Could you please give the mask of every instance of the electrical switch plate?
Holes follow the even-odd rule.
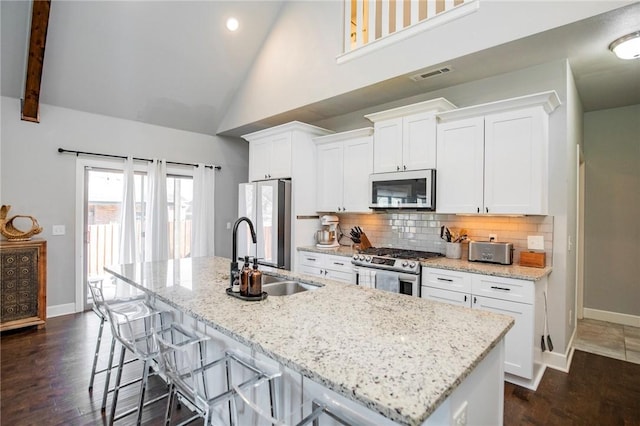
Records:
[[[453,425],[456,426],[466,426],[467,424],[467,401],[464,401],[455,413],[454,412],[453,419]]]
[[[65,225],[53,225],[52,230],[52,235],[56,236],[61,235],[65,235],[66,232]]]
[[[527,239],[527,248],[530,250],[544,250],[544,237],[542,236],[528,236]]]
[[[493,242],[497,242],[498,238],[497,234],[493,233],[490,233],[489,236],[489,241]]]

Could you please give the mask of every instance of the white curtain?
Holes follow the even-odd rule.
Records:
[[[215,169],[204,167],[204,164],[199,164],[194,173],[193,189],[192,238],[191,257],[210,256],[214,256],[214,199],[215,177]]]
[[[123,179],[123,196],[121,205],[120,220],[119,263],[122,264],[136,263],[138,259],[136,248],[136,234],[135,211],[135,197],[134,170],[133,159],[130,155],[124,162]]]
[[[169,259],[168,228],[168,216],[167,193],[166,170],[166,160],[155,160],[148,165],[148,193],[146,209],[145,240],[145,261],[160,261]]]

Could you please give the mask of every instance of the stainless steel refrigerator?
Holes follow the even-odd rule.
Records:
[[[254,225],[257,236],[257,244],[253,244],[248,226],[242,223],[238,229],[238,255],[240,259],[247,255],[252,257],[257,256],[260,264],[267,265],[290,270],[291,232],[291,180],[269,180],[251,183],[244,183],[239,185],[239,196],[238,217],[247,216]]]

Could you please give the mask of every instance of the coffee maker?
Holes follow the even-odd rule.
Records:
[[[337,216],[331,215],[324,215],[320,217],[322,228],[316,232],[316,248],[334,248],[339,246],[338,238],[339,239],[337,227],[338,227],[339,219]]]

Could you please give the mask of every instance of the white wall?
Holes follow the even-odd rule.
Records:
[[[240,139],[215,137],[45,105],[41,105],[39,124],[20,121],[20,100],[2,97],[0,154],[1,162],[0,203],[13,205],[10,214],[32,214],[45,229],[39,236],[48,241],[48,306],[66,305],[75,302],[75,240],[74,225],[80,212],[76,212],[75,156],[56,152],[58,148],[152,158],[164,158],[171,161],[214,163],[223,167],[216,175],[216,255],[230,257],[231,235],[225,224],[234,221],[237,216],[237,183],[246,181],[248,170],[248,144]],[[50,228],[54,225],[66,225],[66,236],[52,236]]]
[[[340,64],[336,64],[336,58],[343,50],[343,2],[339,0],[325,1],[287,1],[243,85],[236,95],[218,130],[222,132],[304,106],[437,64],[620,7],[629,3],[622,1],[561,1],[545,2],[528,0],[512,2],[481,0],[478,11],[442,26],[434,28],[395,44]]]
[[[584,119],[584,156],[586,164],[585,201],[585,244],[584,307],[611,313],[636,316],[636,323],[640,320],[640,152],[640,105],[629,106],[586,113]]]

